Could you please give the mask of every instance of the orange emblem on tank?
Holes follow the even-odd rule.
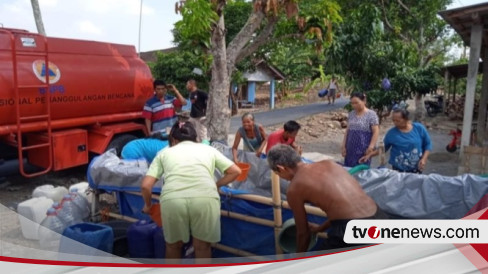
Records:
[[[60,70],[57,65],[53,64],[55,63],[49,62],[49,64],[48,68],[46,71],[45,61],[43,60],[35,60],[32,65],[33,71],[37,78],[44,83],[46,83],[46,73],[48,73],[49,79],[49,84],[53,84],[57,82],[60,78],[61,74]]]

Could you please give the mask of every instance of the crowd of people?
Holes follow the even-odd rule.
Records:
[[[146,102],[143,113],[148,131],[154,133],[151,137],[131,142],[122,150],[122,157],[128,159],[144,158],[150,163],[150,167],[142,182],[142,193],[145,204],[142,212],[149,212],[152,205],[151,195],[152,188],[158,179],[164,177],[164,190],[161,194],[160,201],[166,246],[167,258],[180,258],[183,244],[192,238],[197,258],[211,258],[211,243],[220,242],[220,205],[218,188],[234,181],[241,172],[238,166],[238,148],[242,139],[244,151],[253,153],[259,158],[267,158],[270,169],[280,177],[290,181],[287,193],[287,200],[293,212],[297,230],[297,252],[306,252],[311,233],[328,230],[328,237],[325,241],[324,249],[347,247],[343,237],[347,223],[350,219],[387,218],[371,197],[364,192],[359,184],[344,167],[353,167],[361,164],[370,165],[372,157],[380,153],[377,145],[379,137],[379,119],[375,112],[366,106],[367,98],[363,93],[354,93],[349,97],[352,109],[348,117],[348,125],[342,144],[343,164],[328,160],[312,163],[303,162],[301,156],[303,148],[295,142],[302,125],[292,120],[285,123],[282,128],[268,135],[262,125],[256,122],[252,113],[242,115],[242,126],[237,130],[232,148],[232,160],[226,157],[216,149],[201,142],[207,140],[206,119],[207,93],[198,89],[196,81],[191,79],[186,86],[190,94],[191,108],[189,121],[178,120],[176,113],[187,102],[175,87],[157,79],[154,83],[155,96]],[[422,124],[409,121],[409,112],[404,109],[394,109],[392,116],[394,127],[389,130],[384,138],[385,151],[391,150],[389,162],[394,170],[401,172],[423,173],[432,144],[428,132]],[[304,207],[308,202],[327,212],[328,220],[320,225],[308,224]],[[224,175],[215,183],[214,177],[215,168]],[[333,78],[330,88],[338,87]],[[170,90],[174,95],[167,95]]]

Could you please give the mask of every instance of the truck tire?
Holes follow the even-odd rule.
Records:
[[[137,139],[137,137],[131,134],[121,134],[116,136],[111,140],[111,141],[107,147],[106,151],[111,150],[109,149],[115,148],[117,156],[119,156],[120,157],[122,149],[126,144],[133,140]]]

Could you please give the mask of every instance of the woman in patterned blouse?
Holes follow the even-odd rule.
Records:
[[[373,151],[379,136],[379,120],[377,115],[374,111],[367,108],[366,105],[366,96],[361,93],[353,93],[350,98],[350,102],[353,109],[349,114],[348,119],[348,126],[342,144],[342,156],[345,157],[344,165],[348,167],[353,167],[359,164],[360,158]],[[369,160],[363,164],[370,165],[371,161]]]

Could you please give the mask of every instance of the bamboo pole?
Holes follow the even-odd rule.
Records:
[[[136,222],[139,220],[137,219],[123,215],[118,214],[110,212],[106,213],[104,212],[100,212],[100,214],[106,215],[113,218],[121,220],[123,220],[131,222]]]
[[[271,206],[273,206],[273,199],[268,197],[261,196],[252,194],[237,194],[239,195],[232,196],[232,197],[244,200],[251,201]],[[319,208],[313,206],[307,205],[305,205],[305,207],[307,214],[315,215],[318,216],[323,217],[327,217],[327,214]],[[282,201],[281,204],[282,208],[291,209],[287,201]],[[220,192],[220,194],[224,195],[228,195],[223,192]]]
[[[277,255],[284,254],[279,244],[279,234],[282,228],[282,223],[283,225],[282,219],[281,200],[280,181],[279,176],[275,172],[271,171],[271,177],[272,195],[273,203],[274,223],[275,249]]]
[[[250,216],[229,211],[225,210],[221,210],[221,216],[224,216],[252,223],[266,226],[273,227],[275,226],[275,222],[270,220]]]

